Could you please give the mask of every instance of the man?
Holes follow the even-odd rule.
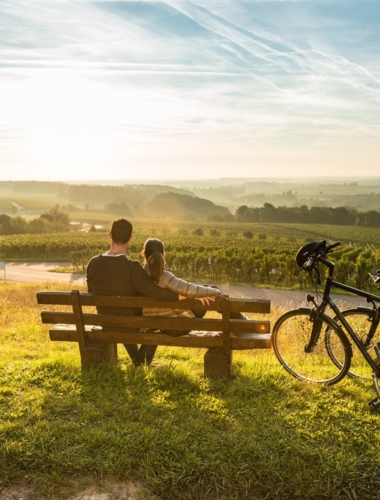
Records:
[[[126,251],[132,237],[133,225],[127,220],[122,218],[112,222],[110,233],[111,246],[109,251],[101,255],[92,258],[88,264],[86,277],[88,291],[98,295],[135,296],[147,296],[155,300],[168,301],[176,301],[180,299],[176,293],[158,286],[152,281],[139,262],[127,258]],[[140,350],[136,344],[124,344],[127,351],[136,367],[142,363],[151,364],[157,346],[140,345]],[[99,307],[98,312],[104,314],[116,314],[125,316],[142,315],[141,309],[131,308]]]

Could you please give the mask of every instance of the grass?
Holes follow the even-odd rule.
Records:
[[[86,272],[86,269],[81,266],[66,265],[66,266],[57,267],[50,270],[50,272],[54,273],[77,274],[83,274],[83,276]]]
[[[299,382],[289,376],[279,365],[272,351],[251,351],[234,353],[233,378],[210,380],[203,379],[203,350],[159,347],[153,368],[134,368],[119,345],[119,364],[114,368],[96,369],[81,373],[77,345],[69,343],[54,343],[49,340],[47,327],[41,324],[34,294],[41,289],[66,289],[62,284],[17,285],[0,283],[0,289],[0,487],[23,484],[32,485],[40,498],[65,498],[72,493],[78,479],[100,481],[106,478],[139,482],[141,499],[226,500],[377,499],[380,485],[379,468],[379,415],[370,411],[367,403],[374,395],[371,382],[348,378],[334,387],[320,387]],[[273,319],[282,311],[274,310]]]

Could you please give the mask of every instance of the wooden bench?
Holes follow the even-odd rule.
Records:
[[[234,311],[263,314],[270,312],[270,301],[259,299],[237,299],[224,296],[207,306],[203,306],[200,301],[188,299],[174,302],[160,302],[144,297],[98,296],[73,290],[72,292],[60,291],[41,291],[37,293],[37,303],[52,306],[47,310],[42,310],[41,314],[42,324],[54,324],[49,331],[51,341],[78,342],[80,351],[82,368],[92,365],[117,363],[117,344],[141,344],[201,348],[207,349],[204,359],[204,376],[230,375],[233,350],[271,348],[270,322],[266,320],[242,320],[230,319],[230,312]],[[96,313],[96,306],[111,307],[156,308],[186,309],[213,311],[220,313],[217,317],[191,318],[193,319],[153,316],[125,316]],[[140,331],[134,332],[122,331],[123,328],[134,328],[144,330],[160,330],[171,329],[187,331],[222,332],[219,336],[197,336],[189,334],[175,337],[156,331]]]

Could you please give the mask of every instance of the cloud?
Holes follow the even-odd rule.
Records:
[[[278,1],[199,0],[133,1],[81,1],[3,0],[0,4],[0,126],[4,130],[18,130],[29,141],[28,154],[43,146],[47,138],[58,150],[65,145],[83,156],[93,140],[104,152],[104,158],[111,151],[120,151],[120,163],[129,145],[155,145],[157,154],[163,155],[163,145],[186,151],[196,143],[208,150],[241,148],[249,159],[257,145],[267,148],[269,156],[275,147],[294,149],[298,145],[303,151],[310,145],[330,146],[348,143],[372,146],[380,126],[380,68],[377,61],[380,44],[377,28],[379,19],[374,2],[362,0],[360,12],[353,8],[353,0],[327,2],[320,0]],[[143,147],[133,154],[144,156]],[[54,147],[49,147],[50,155],[54,159]]]

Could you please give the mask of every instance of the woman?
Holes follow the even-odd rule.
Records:
[[[144,260],[143,266],[146,271],[154,282],[163,288],[167,288],[185,298],[199,299],[203,304],[207,304],[216,297],[220,297],[224,294],[218,288],[204,285],[198,285],[178,278],[166,268],[164,244],[160,239],[152,238],[145,241],[142,253]],[[155,309],[144,309],[143,315],[159,315],[167,317],[180,317],[191,318],[204,316],[205,311],[196,311],[176,309],[159,310]],[[166,330],[163,332],[173,336],[187,335],[188,331]]]
[[[217,287],[204,285],[198,285],[178,278],[166,268],[164,244],[161,240],[155,238],[151,238],[145,241],[142,253],[144,260],[143,266],[146,271],[154,282],[160,287],[167,288],[176,293],[182,298],[191,298],[200,300],[204,304],[208,304],[216,297],[220,297],[224,294]],[[150,309],[144,308],[143,315],[159,315],[167,317],[183,317],[192,318],[196,317],[203,318],[205,311],[170,309],[164,310]],[[177,330],[164,330],[163,333],[174,336],[186,335],[189,331]],[[231,312],[230,317],[234,319],[248,319],[245,315],[239,312]],[[154,348],[153,353],[146,354],[146,363],[149,364],[153,358],[155,350]],[[156,346],[148,346],[151,348]]]
[[[142,254],[144,258],[143,266],[154,282],[163,288],[167,288],[178,294],[187,298],[221,297],[223,294],[218,288],[205,285],[198,285],[178,278],[166,268],[164,243],[160,240],[155,238],[150,238],[145,242]]]

